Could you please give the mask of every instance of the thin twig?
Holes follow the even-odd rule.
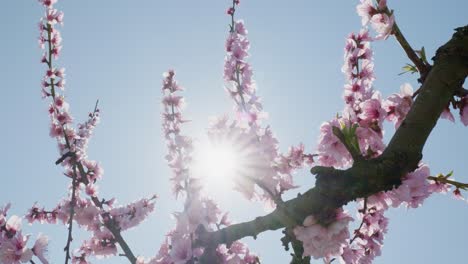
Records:
[[[363,207],[362,212],[363,215],[362,220],[359,227],[354,231],[355,233],[354,237],[350,240],[349,244],[351,245],[353,242],[358,236],[358,234],[364,223],[365,216],[367,209],[367,198],[368,197],[364,198],[364,203]]]
[[[395,22],[394,21],[393,29],[393,33],[395,37],[405,52],[408,57],[414,64],[418,70],[421,76],[421,83],[423,83],[427,74],[430,69],[431,66],[426,64],[423,60],[423,59],[419,57],[415,51],[411,46],[401,31],[397,23]],[[390,11],[387,6],[383,11],[389,16],[393,15],[393,11]]]
[[[450,184],[459,189],[463,189],[466,190],[468,189],[468,183],[463,183],[451,180],[448,179],[448,177],[440,176],[434,177],[436,176],[429,176],[428,179],[432,180],[438,183]]]
[[[68,235],[66,245],[64,249],[65,253],[66,251],[65,258],[65,264],[68,264],[69,259],[71,259],[70,252],[70,246],[73,239],[72,236],[73,223],[73,219],[75,211],[76,198],[77,178],[76,167],[74,164],[73,168],[72,189],[71,199],[70,204],[70,214],[68,224]]]

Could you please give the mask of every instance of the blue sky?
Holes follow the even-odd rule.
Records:
[[[90,144],[89,157],[101,162],[105,171],[104,179],[99,183],[102,197],[117,197],[119,202],[126,203],[156,193],[160,196],[155,213],[142,225],[124,234],[135,253],[147,256],[154,255],[166,233],[174,224],[171,213],[182,208],[171,196],[169,181],[170,172],[164,161],[165,149],[160,127],[160,85],[163,72],[168,68],[176,68],[178,81],[184,86],[188,107],[185,113],[193,122],[187,125],[185,132],[203,140],[209,117],[230,111],[232,103],[223,91],[222,70],[225,38],[228,30],[229,17],[224,13],[229,1],[214,0],[194,1],[179,0],[165,1],[140,0],[136,1],[108,0],[93,1],[89,0],[71,1],[61,0],[57,7],[65,11],[65,25],[62,29],[64,44],[63,55],[58,63],[67,69],[67,95],[74,117],[79,121],[84,120],[99,97],[103,120]],[[333,117],[344,106],[341,98],[344,81],[341,69],[345,36],[360,29],[360,19],[355,12],[356,1],[289,1],[243,0],[237,16],[245,19],[251,42],[252,63],[260,95],[270,116],[269,121],[284,150],[291,145],[303,141],[311,152],[316,148],[320,123]],[[0,105],[3,123],[0,133],[2,175],[1,180],[0,204],[13,202],[12,213],[23,214],[36,201],[50,208],[65,194],[69,182],[54,163],[58,156],[54,141],[48,136],[47,102],[40,99],[40,80],[45,69],[39,62],[41,52],[37,46],[37,23],[43,11],[35,0],[17,0],[3,2],[2,9],[4,18],[3,35],[0,45],[3,60],[0,66],[3,99]],[[430,197],[421,208],[415,210],[395,209],[389,211],[390,225],[382,255],[374,263],[461,263],[465,257],[468,213],[466,204],[443,195]],[[436,49],[451,37],[452,29],[467,24],[468,2],[458,0],[436,1],[413,0],[409,1],[389,1],[400,27],[414,48],[426,47],[428,57],[432,57]],[[442,119],[434,130],[425,147],[423,160],[429,164],[433,174],[454,170],[456,179],[468,182],[465,151],[468,147],[467,128]],[[409,82],[416,86],[416,76],[398,74],[408,60],[394,39],[374,44],[377,81],[375,85],[385,96],[398,91],[402,83]],[[261,234],[256,241],[246,240],[266,263],[288,263],[290,255],[281,248],[279,231]],[[247,203],[239,194],[226,192],[219,200],[224,210],[230,211],[233,219],[244,221],[266,212],[260,203]],[[66,232],[65,226],[35,226],[24,228],[31,233],[43,232],[51,236],[50,257],[53,263],[62,263]],[[306,170],[296,175],[297,183],[311,187],[315,179]],[[126,263],[126,259],[115,257],[102,263]],[[394,131],[389,126],[384,137],[390,138]],[[75,241],[87,234],[79,233]]]

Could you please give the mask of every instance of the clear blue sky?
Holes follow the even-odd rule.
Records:
[[[169,181],[170,172],[164,161],[165,150],[160,127],[160,91],[161,75],[169,66],[176,69],[188,103],[186,114],[193,122],[187,126],[185,132],[202,139],[210,116],[230,111],[232,104],[222,89],[222,69],[224,53],[224,42],[228,29],[229,18],[225,13],[229,0],[188,1],[184,0],[161,1],[147,0],[132,1],[106,0],[95,1],[89,0],[71,1],[61,0],[57,6],[65,12],[65,24],[63,28],[64,48],[60,64],[67,68],[67,95],[74,117],[83,121],[99,97],[102,111],[102,120],[90,145],[89,156],[101,162],[105,170],[104,178],[100,183],[100,192],[105,198],[116,197],[121,204],[155,193],[160,195],[156,211],[144,224],[124,234],[135,253],[147,256],[154,255],[166,233],[175,223],[170,214],[182,206],[171,197]],[[355,12],[356,1],[285,1],[243,0],[238,15],[246,21],[252,45],[252,63],[259,88],[266,109],[270,114],[270,123],[285,150],[289,145],[304,142],[309,150],[315,150],[320,123],[333,117],[344,106],[341,98],[344,81],[341,69],[345,36],[360,29],[360,19]],[[13,202],[12,213],[23,215],[35,201],[50,208],[65,194],[69,182],[54,163],[58,156],[55,143],[48,135],[47,102],[40,99],[40,80],[45,69],[39,62],[41,52],[37,46],[37,23],[43,12],[35,0],[4,1],[1,9],[4,17],[2,29],[0,74],[2,82],[0,145],[1,182],[0,203]],[[427,200],[422,208],[414,210],[394,209],[389,211],[390,224],[382,255],[375,263],[466,263],[468,209],[465,203],[440,195]],[[395,1],[389,3],[403,32],[415,48],[425,47],[429,56],[451,37],[452,29],[467,24],[468,1],[455,0],[437,1],[429,0]],[[442,120],[433,132],[424,150],[424,158],[434,174],[454,170],[456,179],[468,182],[466,154],[468,128]],[[374,44],[377,80],[374,85],[386,96],[397,91],[402,83],[409,82],[416,86],[416,76],[398,74],[408,60],[393,38]],[[257,241],[250,243],[252,249],[260,255],[264,263],[289,263],[289,254],[282,249],[278,231],[259,235]],[[262,204],[245,202],[241,196],[233,192],[219,198],[223,209],[231,211],[232,218],[240,222],[265,213]],[[66,238],[65,226],[35,226],[24,228],[31,233],[43,232],[51,235],[50,257],[53,263],[62,263],[64,256],[62,251]],[[297,175],[296,180],[307,187],[313,185],[314,177],[305,171]],[[102,263],[126,263],[126,259],[115,257]],[[394,132],[390,128],[384,136],[388,139]],[[87,235],[83,233],[76,236],[76,240]]]

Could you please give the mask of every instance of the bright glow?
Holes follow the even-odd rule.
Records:
[[[210,192],[226,191],[233,188],[234,185],[233,180],[240,165],[239,158],[239,154],[232,145],[225,142],[217,143],[207,142],[196,151],[195,156],[193,171],[195,177],[200,179],[205,191]]]

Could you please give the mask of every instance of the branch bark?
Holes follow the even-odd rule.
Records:
[[[209,232],[199,227],[196,245],[214,249],[218,244],[228,244],[245,237],[251,236],[255,238],[259,234],[268,230],[275,230],[286,227],[291,227],[302,223],[307,216],[312,215],[319,221],[326,225],[334,211],[353,200],[369,196],[382,191],[388,191],[400,185],[403,176],[416,169],[421,158],[424,146],[441,113],[458,88],[462,85],[468,74],[468,25],[457,29],[451,40],[437,50],[434,60],[434,64],[427,76],[420,93],[402,124],[395,133],[382,155],[374,159],[357,161],[348,170],[340,170],[328,167],[315,167],[310,171],[316,175],[316,185],[303,194],[299,194],[297,198],[284,202],[284,206],[278,208],[268,215],[258,217],[251,221],[232,225],[217,231]]]

